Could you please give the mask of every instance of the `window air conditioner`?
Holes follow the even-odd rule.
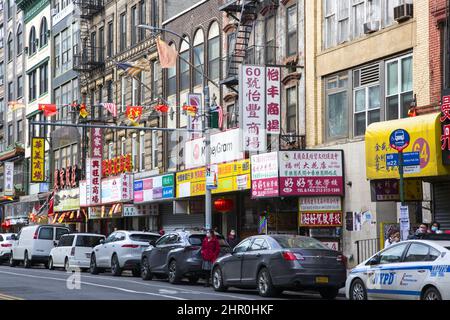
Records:
[[[411,3],[405,3],[394,8],[394,19],[399,23],[406,21],[413,17],[413,4]]]
[[[378,31],[380,27],[380,22],[378,21],[370,21],[372,22],[368,22],[364,23],[364,33],[367,34],[369,34]]]

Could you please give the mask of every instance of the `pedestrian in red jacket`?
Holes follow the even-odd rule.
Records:
[[[212,266],[215,261],[218,257],[220,252],[220,245],[218,240],[213,230],[207,230],[207,234],[202,243],[202,247],[201,251],[202,259],[203,259],[202,268],[205,273],[206,281],[205,286],[209,286],[210,276]]]

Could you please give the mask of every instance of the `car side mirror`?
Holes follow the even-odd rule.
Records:
[[[150,240],[149,243],[151,246],[155,246],[156,244],[156,240]]]
[[[102,238],[99,242],[100,244],[104,244],[105,242],[104,238],[103,240]]]
[[[373,257],[368,261],[368,263],[366,264],[371,265],[378,265],[380,261],[380,256],[377,255]]]
[[[56,241],[53,242],[53,243],[55,247],[58,246],[58,242]]]

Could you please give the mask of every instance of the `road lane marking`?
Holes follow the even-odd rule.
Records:
[[[161,294],[154,293],[148,292],[144,292],[127,289],[119,287],[110,286],[93,283],[82,281],[80,281],[80,284],[82,284],[99,287],[121,291],[129,293],[137,294],[141,294],[155,296],[163,297],[165,298],[179,300],[188,300],[183,298]],[[67,280],[68,279],[64,279],[49,277],[47,277],[31,275],[10,272],[0,271],[0,273],[22,276],[31,278],[46,279],[66,282]]]

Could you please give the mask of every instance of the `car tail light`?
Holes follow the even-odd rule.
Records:
[[[285,260],[289,261],[304,260],[304,258],[301,254],[297,253],[293,253],[289,251],[284,251],[286,252],[282,252],[282,255]]]
[[[123,247],[121,248],[138,248],[139,246],[140,245],[132,244],[125,244],[121,246]]]
[[[346,269],[347,267],[347,257],[344,255],[338,255],[337,257],[337,261],[341,263],[345,266]]]
[[[38,229],[37,229],[34,234],[33,237],[33,239],[38,239]]]
[[[6,244],[1,244],[1,247],[11,247],[12,245],[8,243],[4,243]]]
[[[70,254],[71,256],[75,256],[75,247],[72,247]]]

